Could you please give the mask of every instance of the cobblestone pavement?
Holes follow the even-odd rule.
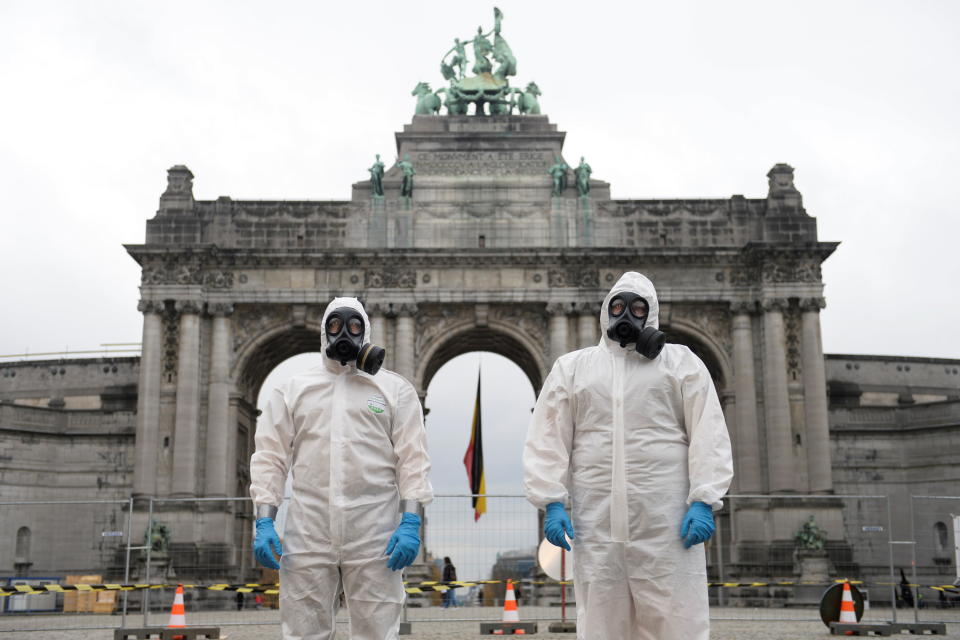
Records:
[[[711,640],[789,640],[832,637],[813,609],[767,609],[715,608],[711,609],[712,623]],[[100,626],[120,626],[120,616],[84,615],[62,615],[0,615],[0,639],[49,640],[113,640],[113,631],[90,628]],[[447,610],[437,608],[411,609],[408,616],[413,625],[413,634],[405,637],[414,640],[457,640],[465,638],[480,638],[478,620],[461,620],[467,618],[499,619],[500,609],[491,607],[472,607]],[[229,640],[249,640],[280,639],[278,612],[270,610],[234,612],[188,612],[188,621],[193,625],[214,623],[221,625],[222,638]],[[574,634],[552,634],[547,631],[549,621],[559,619],[557,608],[523,607],[521,611],[524,621],[540,618],[537,637],[546,640],[574,640]],[[960,618],[955,611],[943,612],[930,611],[920,619],[958,620],[948,625],[947,637],[960,638]],[[346,613],[341,611],[338,637],[346,640],[348,636]],[[889,610],[875,610],[868,612],[869,620],[881,621],[890,617]],[[142,615],[130,615],[127,627],[141,626]],[[153,614],[150,620],[151,624],[164,623],[167,615]]]

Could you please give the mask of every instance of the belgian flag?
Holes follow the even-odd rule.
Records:
[[[478,494],[482,495],[486,493],[485,484],[483,458],[482,435],[480,371],[478,369],[478,380],[474,414],[472,424],[470,442],[463,459],[466,469],[471,493],[473,494],[472,501],[475,512],[474,521],[479,520],[480,516],[486,512],[486,497],[477,497]]]

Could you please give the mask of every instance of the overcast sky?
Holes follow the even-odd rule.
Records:
[[[0,354],[97,348],[102,343],[139,342],[138,267],[121,245],[143,242],[145,220],[153,216],[170,166],[183,162],[195,173],[195,196],[201,199],[348,199],[352,182],[365,178],[375,152],[393,158],[395,132],[411,119],[415,102],[409,93],[419,80],[441,85],[438,63],[454,39],[492,25],[492,4],[437,2],[33,2],[0,3],[0,193],[2,197]],[[764,197],[767,170],[778,161],[793,165],[807,211],[818,219],[821,239],[843,242],[823,268],[828,306],[822,316],[826,352],[960,357],[958,118],[960,111],[960,2],[899,2],[536,2],[502,1],[503,32],[518,60],[517,86],[535,80],[543,92],[542,109],[567,134],[566,159],[588,158],[596,177],[610,182],[614,198]],[[477,357],[469,356],[443,368],[430,390],[448,382],[459,408],[432,406],[439,394],[427,395],[439,491],[463,490],[463,438],[433,425],[469,425]],[[490,356],[491,395],[497,380],[520,380],[502,387],[503,416],[490,404],[487,442],[521,440],[533,395],[519,370]],[[502,455],[504,486],[517,487],[518,445]]]

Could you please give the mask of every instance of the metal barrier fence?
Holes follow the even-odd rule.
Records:
[[[911,570],[908,574],[911,584],[912,602],[906,602],[914,610],[911,619],[918,621],[935,621],[960,623],[960,590],[936,589],[924,588],[920,585],[932,585],[960,584],[960,496],[939,496],[918,495],[910,497],[909,519],[910,525],[909,546]]]
[[[35,631],[103,629],[165,623],[177,583],[185,583],[188,622],[220,626],[277,625],[276,573],[257,567],[252,557],[253,517],[249,498],[209,499],[154,499],[135,504],[132,500],[0,501],[0,594],[18,593],[0,597],[0,635]],[[955,580],[960,496],[915,496],[898,501],[877,495],[831,496],[729,495],[716,517],[717,533],[706,546],[711,613],[713,620],[760,621],[817,621],[820,595],[833,582],[847,578],[860,586],[870,603],[865,620],[899,619],[960,623],[960,591],[935,588]],[[417,623],[500,620],[506,578],[516,581],[524,620],[559,620],[560,585],[541,574],[535,557],[541,530],[540,514],[520,495],[486,495],[486,512],[476,520],[470,494],[439,494],[426,510],[421,558],[405,573],[408,589],[406,619]],[[445,556],[453,560],[459,581],[472,582],[447,591],[436,590]],[[282,531],[286,509],[281,509],[277,529]],[[574,601],[574,589],[568,588],[567,600]],[[338,621],[347,622],[345,610]]]

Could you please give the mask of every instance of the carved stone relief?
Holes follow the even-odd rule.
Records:
[[[586,267],[576,267],[565,269],[550,269],[548,272],[548,285],[552,288],[563,288],[567,287],[588,288],[599,288],[599,269],[584,266]]]
[[[709,305],[673,304],[671,311],[671,318],[682,320],[697,327],[704,333],[712,338],[724,351],[728,356],[732,356],[732,328],[730,312],[726,307]]]
[[[800,310],[796,305],[791,305],[784,310],[784,321],[786,344],[786,356],[788,376],[789,381],[796,382],[801,380],[801,361]]]
[[[291,320],[291,308],[287,305],[256,304],[252,305],[237,305],[235,309],[233,345],[234,351],[238,351],[242,346],[267,330],[286,324]]]
[[[234,275],[233,271],[219,270],[204,271],[202,265],[171,262],[162,264],[147,264],[142,268],[141,285],[167,285],[171,284],[184,285],[203,285],[211,289],[229,289],[233,287],[234,281]]]
[[[419,358],[425,348],[429,344],[438,336],[448,332],[452,328],[474,320],[476,313],[473,305],[460,305],[456,306],[444,305],[421,306],[415,318],[416,327],[414,346],[415,357]]]
[[[492,321],[496,321],[516,327],[538,346],[542,355],[547,352],[547,340],[548,330],[547,317],[542,311],[513,305],[491,307],[489,316]]]
[[[366,270],[364,278],[366,288],[401,288],[412,289],[416,287],[417,283],[416,271],[412,269],[376,269],[372,270]]]
[[[175,382],[177,373],[179,342],[179,314],[175,306],[171,304],[166,306],[163,313],[163,377],[165,382]]]

